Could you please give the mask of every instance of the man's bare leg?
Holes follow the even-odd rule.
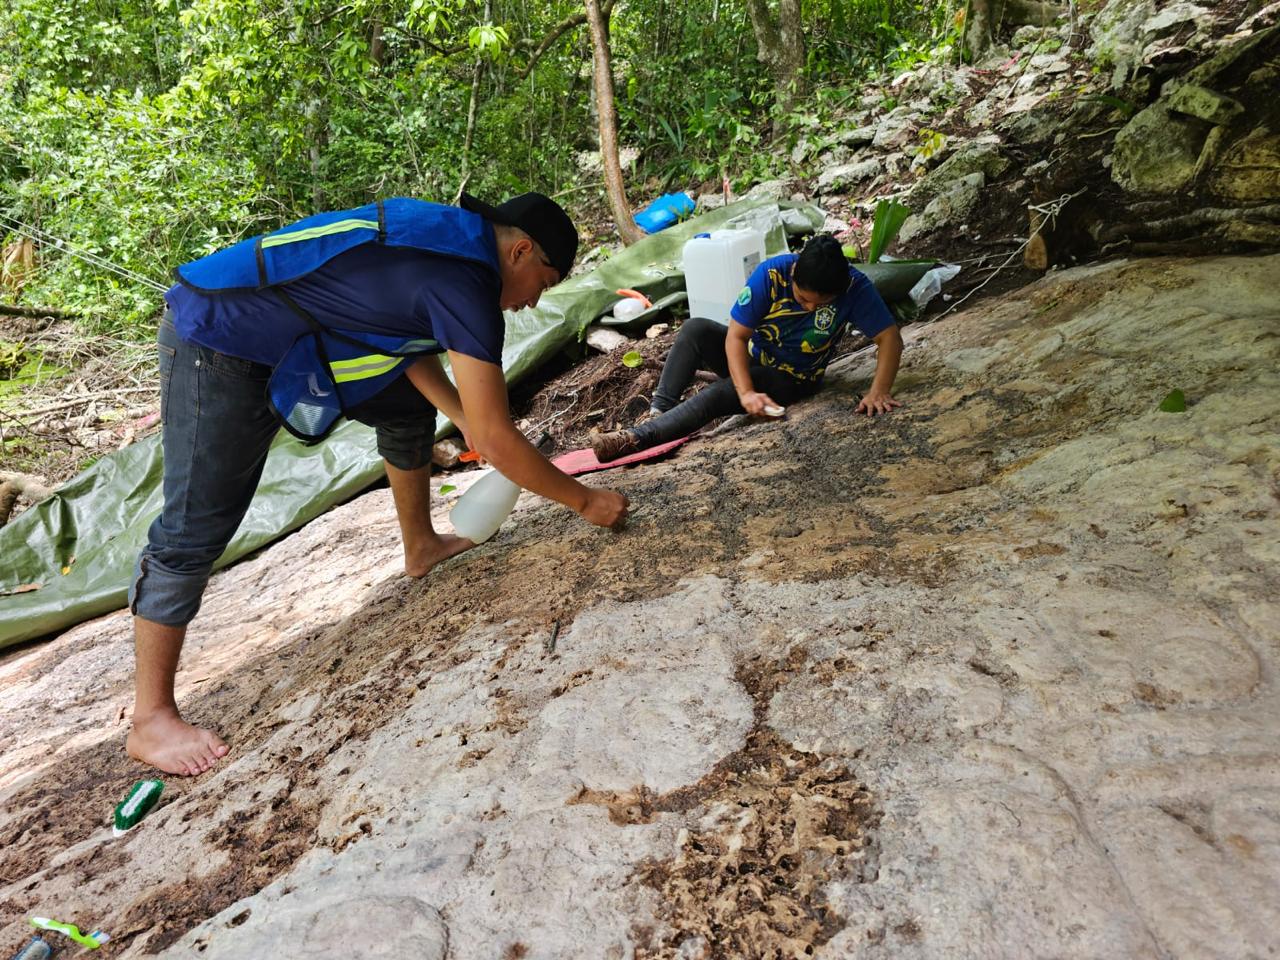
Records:
[[[415,470],[402,470],[384,461],[395,505],[403,542],[406,574],[412,577],[423,577],[439,562],[475,546],[471,540],[451,534],[438,534],[434,529],[430,513],[430,464]]]
[[[174,681],[186,628],[161,625],[141,617],[135,617],[135,704],[132,729],[126,741],[126,751],[134,758],[169,773],[189,776],[205,772],[230,751],[228,745],[212,731],[187,724],[179,715],[174,695]]]

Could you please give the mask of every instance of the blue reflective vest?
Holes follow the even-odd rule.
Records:
[[[437,340],[410,335],[392,336],[326,328],[289,296],[285,285],[312,272],[340,254],[367,242],[413,248],[429,253],[479,262],[500,273],[491,231],[482,217],[469,211],[410,198],[393,198],[354,209],[313,215],[274,232],[242,241],[176,269],[178,281],[203,294],[269,291],[306,322],[309,330],[298,338],[273,370],[268,387],[268,402],[283,425],[292,434],[311,444],[324,438],[347,409],[371,397],[390,384],[414,358],[443,350]],[[236,344],[207,344],[213,349],[234,354]]]

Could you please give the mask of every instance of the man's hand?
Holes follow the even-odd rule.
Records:
[[[629,502],[625,496],[613,491],[587,487],[588,492],[585,504],[579,512],[584,519],[598,526],[618,529],[625,523]]]
[[[869,391],[858,404],[855,412],[860,413],[865,412],[868,417],[878,413],[887,413],[894,408],[904,405],[899,401],[895,400],[886,392]]]
[[[781,407],[782,405],[775,402],[764,392],[748,391],[739,394],[739,399],[744,411],[753,416],[762,416],[766,407]]]

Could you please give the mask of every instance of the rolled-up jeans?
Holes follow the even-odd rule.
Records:
[[[744,412],[729,373],[726,345],[727,329],[723,324],[705,318],[695,317],[688,320],[682,327],[664,365],[651,405],[662,414],[630,429],[642,449],[686,436],[715,419]],[[775,369],[753,362],[748,368],[755,391],[765,393],[784,406],[815,393],[821,389],[821,381],[802,381]],[[683,402],[679,400],[693,379],[696,370],[712,371],[722,378]]]
[[[136,615],[166,626],[184,626],[196,616],[212,567],[236,533],[256,490],[270,446],[280,426],[266,399],[271,367],[227,355],[180,338],[167,311],[158,332],[161,391],[164,507],[148,531],[148,542],[138,558],[129,592],[129,608]],[[372,399],[348,411],[350,417],[376,427],[378,452],[395,467],[409,471],[429,465],[435,430],[436,409],[402,376]]]

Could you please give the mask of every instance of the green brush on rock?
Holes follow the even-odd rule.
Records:
[[[112,938],[102,930],[96,930],[89,934],[82,934],[76,925],[57,921],[50,918],[32,916],[29,921],[31,925],[39,929],[61,933],[74,941],[90,950],[96,950]]]
[[[113,835],[118,838],[137,825],[157,804],[164,786],[162,781],[155,779],[141,780],[133,786],[123,802],[115,807],[113,821]]]

